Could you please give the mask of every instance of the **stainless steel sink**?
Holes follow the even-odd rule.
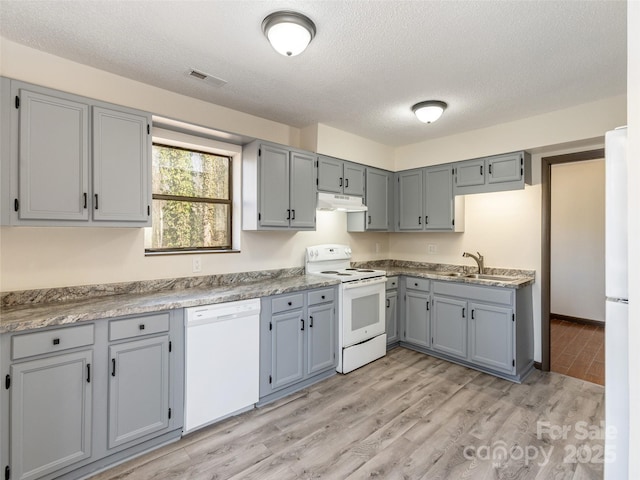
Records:
[[[514,281],[518,278],[506,276],[493,275],[485,274],[468,274],[464,276],[466,277],[464,278],[470,278],[484,280],[506,281],[504,282],[513,281]]]
[[[466,274],[459,272],[434,272],[436,275],[452,277],[463,277],[467,276]]]

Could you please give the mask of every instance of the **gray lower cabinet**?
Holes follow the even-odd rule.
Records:
[[[427,348],[431,346],[431,320],[429,286],[429,280],[410,277],[404,277],[404,319],[402,341],[414,345]]]
[[[92,375],[93,353],[92,348],[71,353],[53,355],[11,365],[11,392],[10,396],[11,410],[10,471],[12,479],[37,479],[88,458],[92,455]]]
[[[388,277],[386,285],[386,302],[385,306],[386,324],[387,346],[392,346],[396,344],[400,341],[399,328],[399,315],[398,311],[399,307],[398,302],[398,277]]]
[[[109,387],[109,408],[108,447],[112,448],[168,428],[169,414],[169,335],[160,336],[111,345],[109,349],[111,368]]]
[[[365,167],[362,165],[322,155],[318,155],[318,181],[317,186],[319,191],[333,193],[357,196],[363,196],[365,189]]]
[[[513,372],[515,366],[514,347],[514,313],[512,309],[498,306],[472,302],[469,306],[471,314],[469,324],[470,331],[469,340],[470,344],[469,359],[474,363],[509,373]]]
[[[88,476],[93,472],[181,436],[183,416],[184,329],[181,309],[168,312],[83,323],[70,326],[4,334],[0,336],[0,367],[5,386],[0,392],[0,459],[2,468],[11,479],[31,480],[74,479]]]
[[[434,295],[432,299],[433,310],[432,321],[432,349],[438,351],[461,358],[467,358],[467,302],[442,296]]]
[[[3,125],[2,140],[10,145],[8,150],[3,150],[2,161],[7,177],[3,190],[1,223],[11,225],[53,226],[72,225],[128,226],[141,227],[151,226],[151,114],[13,80],[0,78],[3,98],[11,98],[12,102],[3,102],[3,117],[11,120]]]
[[[335,373],[337,341],[337,326],[336,305],[338,297],[336,287],[331,287],[261,298],[260,339],[260,404],[266,403]]]
[[[259,141],[255,141],[243,147],[243,230],[277,230],[281,229],[298,230],[314,230],[316,223],[316,154],[280,145]]]

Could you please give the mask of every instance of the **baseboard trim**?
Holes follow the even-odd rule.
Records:
[[[550,313],[550,319],[554,319],[566,321],[574,323],[604,327],[606,322],[602,321],[596,320],[570,316],[552,313]]]

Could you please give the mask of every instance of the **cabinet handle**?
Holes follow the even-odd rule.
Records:
[[[386,299],[386,308],[390,308],[390,299]]]
[[[295,220],[295,209],[293,209],[291,210],[292,214],[292,218],[290,219]]]
[[[291,306],[292,304],[292,302],[290,301],[286,303],[289,305],[287,306]]]
[[[323,301],[325,299],[325,295],[322,295],[321,298]]]
[[[111,374],[114,378],[116,374],[116,361],[114,357],[112,360],[112,370]]]
[[[483,173],[483,165],[480,165],[480,174],[482,177]]]
[[[465,318],[465,312],[466,308],[463,308],[462,311],[462,318]]]
[[[427,301],[426,306],[426,310],[428,311],[430,310],[429,305],[429,301]]]
[[[301,321],[301,329],[299,330],[304,331],[304,319],[299,320]]]
[[[349,186],[348,178],[345,178],[345,188],[348,188]]]
[[[471,319],[473,320],[475,319],[474,315],[475,311],[475,309],[472,309],[471,314]]]
[[[428,216],[425,216],[425,225],[428,224]]]
[[[87,364],[87,377],[86,379],[87,383],[90,383],[91,379],[91,365],[89,364]]]
[[[371,217],[372,216],[368,215],[368,223],[370,226],[371,222]]]
[[[139,330],[145,330],[145,324],[140,324],[139,326]]]
[[[343,185],[343,178],[341,177],[339,177],[339,186],[342,187]]]
[[[95,203],[94,207],[97,211],[98,207],[98,195],[97,193],[94,195],[95,199]]]
[[[87,195],[86,191],[83,195],[84,200],[84,204],[83,208],[86,209],[87,209]]]
[[[60,343],[60,339],[58,338],[54,338],[52,342],[54,346],[55,345],[59,345]]]
[[[418,287],[418,283],[414,283],[414,286],[417,287]]]
[[[421,221],[421,216],[419,216],[418,219],[418,224],[421,225],[422,224]]]
[[[309,317],[310,319],[309,327],[312,328],[313,326],[313,317],[311,316]]]
[[[488,171],[491,176],[492,173],[492,165],[490,162],[489,166]]]
[[[286,220],[290,220],[291,218],[291,210],[289,209],[287,209],[287,216]]]

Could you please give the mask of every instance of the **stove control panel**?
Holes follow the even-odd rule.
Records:
[[[325,245],[320,245],[311,247],[307,247],[307,262],[317,262],[331,260],[347,260],[351,258],[352,251],[350,247],[345,245],[329,244]]]

